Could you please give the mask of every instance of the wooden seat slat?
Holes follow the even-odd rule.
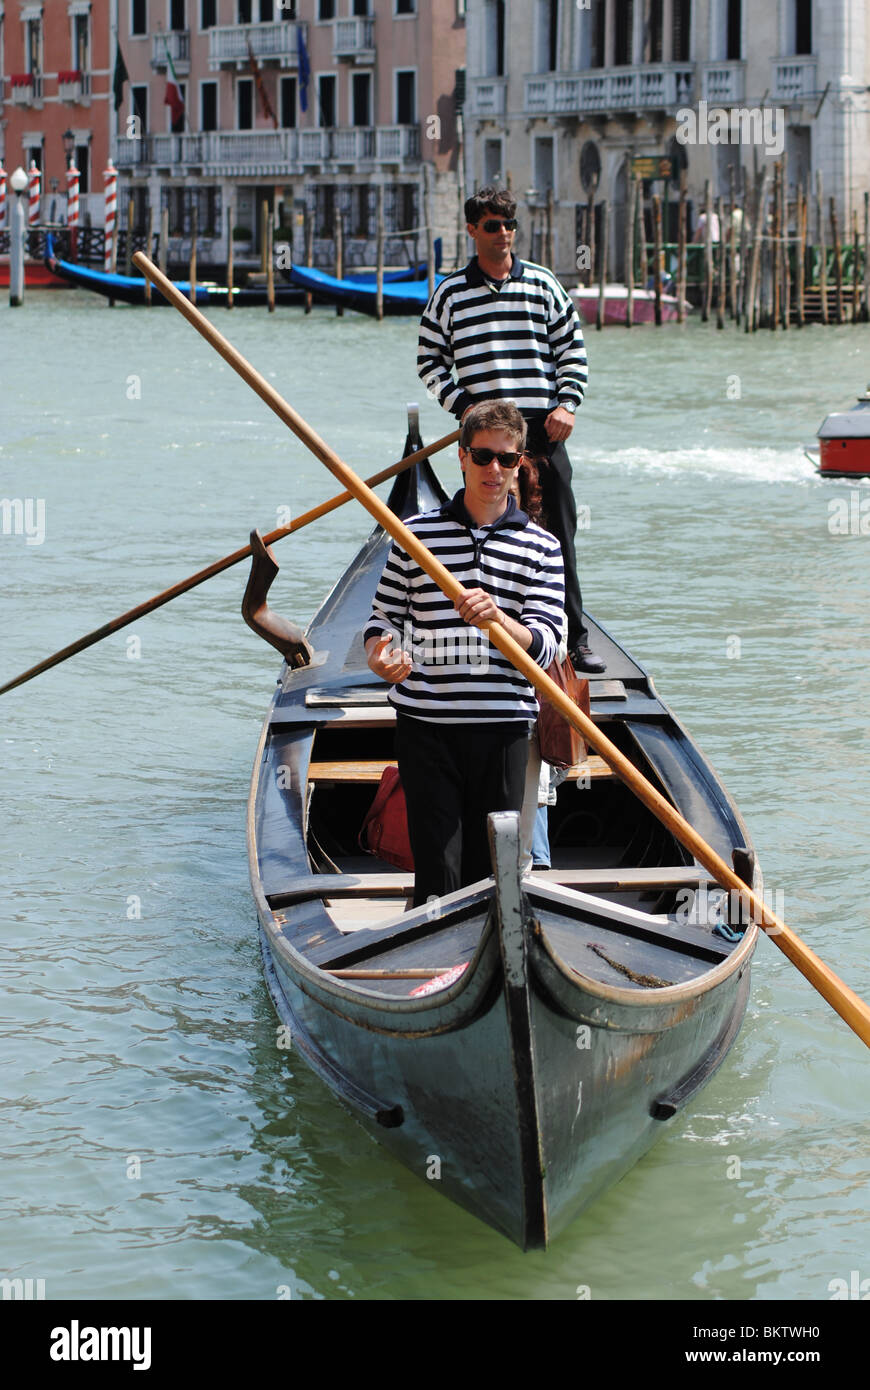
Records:
[[[314,761],[309,765],[308,782],[379,783],[385,768],[397,766],[395,760],[342,760],[338,761]],[[576,780],[587,775],[593,780],[611,777],[615,774],[600,756],[592,755],[568,771],[567,780]]]

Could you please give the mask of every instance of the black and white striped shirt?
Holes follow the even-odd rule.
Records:
[[[587,359],[580,320],[575,306],[554,275],[544,267],[520,261],[514,255],[510,275],[499,288],[485,277],[475,256],[467,266],[448,275],[434,292],[422,316],[418,346],[418,373],[431,395],[458,418],[477,400],[500,397],[513,400],[524,415],[548,413],[559,405],[581,405],[587,382]]]
[[[379,582],[363,641],[389,631],[414,660],[411,673],[403,682],[390,688],[389,699],[396,709],[427,721],[455,723],[534,721],[538,711],[534,688],[489,641],[486,633],[460,619],[452,603],[413,559],[394,541]],[[506,512],[491,525],[479,527],[467,513],[461,491],[440,509],[412,517],[406,524],[465,587],[486,589],[504,613],[526,626],[534,636],[528,653],[544,670],[555,657],[562,630],[564,602],[563,564],[558,540],[530,521],[509,496]]]

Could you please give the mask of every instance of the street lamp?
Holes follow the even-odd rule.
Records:
[[[75,135],[71,129],[67,129],[63,134],[62,138],[65,160],[65,167],[69,168],[73,162],[75,147]]]
[[[13,201],[11,209],[10,246],[10,307],[17,307],[23,303],[24,291],[24,261],[26,226],[23,196],[28,187],[28,176],[22,167],[18,166],[10,176],[9,183],[16,196]]]

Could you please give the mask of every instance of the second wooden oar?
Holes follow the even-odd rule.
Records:
[[[29,669],[0,687],[0,696],[91,646],[250,556],[253,548],[248,544],[89,633]],[[355,495],[349,491],[344,491],[294,519],[288,526],[276,529],[263,538],[268,546],[338,508]],[[455,431],[430,445],[407,456],[369,478],[366,485],[373,487],[459,440],[459,431]]]
[[[487,624],[489,639],[544,697],[554,705],[608,763],[614,772],[709,872],[722,887],[740,894],[752,909],[753,918],[866,1045],[870,1048],[870,1008],[764,903],[671,804],[508,634],[500,624]],[[455,604],[464,594],[463,586],[347,464],[343,462],[283,398],[140,251],[132,259],[189,321],[360,502]]]

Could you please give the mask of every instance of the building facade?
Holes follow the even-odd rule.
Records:
[[[66,220],[66,171],[71,157],[80,171],[80,218],[100,223],[103,219],[103,171],[108,157],[111,101],[110,0],[5,0],[0,10],[0,74],[2,78],[2,113],[0,117],[0,159],[9,173],[19,164],[27,171],[33,161],[42,172],[41,221]]]
[[[378,185],[383,185],[387,234],[419,230],[415,249],[425,255],[423,180],[431,179],[433,219],[449,258],[456,250],[461,158],[457,118],[457,75],[465,66],[465,0],[124,0],[118,0],[118,36],[129,78],[113,132],[113,150],[120,174],[119,197],[122,225],[129,196],[134,199],[136,226],[143,229],[146,209],[168,209],[171,256],[183,256],[196,203],[200,258],[219,264],[226,260],[230,206],[236,259],[254,261],[262,244],[262,207],[267,203],[278,240],[292,240],[296,258],[303,256],[303,213],[313,218],[315,264],[331,264],[336,209],[343,214],[346,266],[374,263]],[[401,263],[415,241],[392,239],[387,246],[387,260]],[[168,81],[174,80],[184,105],[183,114],[165,103]]]
[[[744,169],[750,179],[763,160],[785,153],[791,191],[799,179],[815,190],[817,172],[822,174],[825,197],[835,197],[842,226],[849,225],[870,184],[870,18],[866,0],[468,0],[467,178],[470,183],[510,182],[525,218],[520,253],[529,255],[529,225],[551,189],[555,201],[554,268],[568,280],[577,276],[578,209],[592,192],[612,205],[609,273],[622,277],[628,168],[634,156],[669,156],[685,168],[693,214],[703,200],[705,180],[711,180],[713,195],[729,196],[729,177],[740,183]],[[646,185],[664,196],[665,238],[675,230],[678,176]]]

